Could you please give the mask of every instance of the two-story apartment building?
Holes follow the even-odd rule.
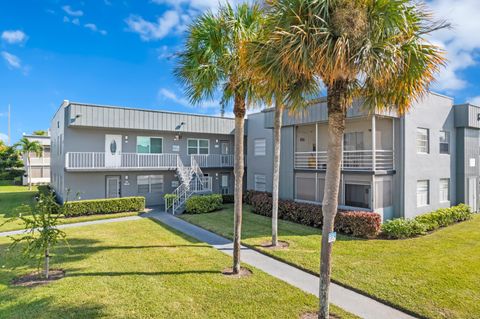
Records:
[[[26,153],[23,156],[23,161],[25,165],[25,172],[31,172],[31,184],[46,184],[50,183],[50,138],[49,133],[46,135],[25,134],[22,136],[30,141],[37,141],[41,145],[43,149],[41,154],[31,153],[30,156],[30,162],[28,162]],[[23,185],[28,185],[28,176],[24,175],[22,181]],[[30,169],[27,167],[30,166]]]
[[[234,120],[226,118],[180,113],[86,104],[64,101],[52,119],[51,129],[52,147],[52,184],[60,200],[65,200],[68,192],[70,199],[89,199],[144,195],[148,206],[164,204],[163,194],[175,193],[181,197],[186,188],[202,192],[215,192],[229,194],[233,192],[233,154]],[[192,187],[185,187],[185,183]]]
[[[360,103],[356,103],[348,112],[347,116],[339,200],[340,207],[347,209],[369,209],[380,213],[384,219],[403,216],[410,217],[439,208],[451,206],[464,198],[457,197],[457,179],[463,178],[456,173],[457,153],[457,133],[453,103],[451,98],[430,92],[424,99],[415,103],[408,114],[400,116],[394,112],[369,112],[363,109]],[[317,203],[323,200],[327,154],[328,132],[326,99],[319,99],[318,103],[300,114],[292,116],[285,112],[283,119],[280,178],[280,198]],[[274,109],[268,109],[248,116],[248,154],[247,189],[271,191],[272,186],[273,138],[273,125]],[[477,154],[479,144],[477,139]]]

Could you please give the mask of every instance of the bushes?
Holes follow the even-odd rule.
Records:
[[[99,199],[93,200],[72,201],[65,203],[64,215],[68,217],[97,214],[108,214],[126,212],[144,211],[145,207],[145,197],[124,197],[122,198]]]
[[[445,208],[429,213],[417,216],[413,219],[405,219],[401,218],[386,222],[382,227],[382,231],[388,238],[407,238],[425,234],[428,231],[432,231],[442,227],[448,226],[458,222],[470,219],[473,215],[468,205],[463,204],[462,204],[448,208]]]
[[[426,225],[414,219],[407,219],[400,218],[392,220],[385,222],[382,226],[382,233],[389,238],[397,239],[408,238],[425,234],[427,230]]]
[[[223,196],[222,194],[223,203],[226,204],[234,203],[234,195],[232,194],[224,194]]]
[[[223,208],[223,202],[222,195],[218,194],[213,194],[211,195],[197,196],[193,196],[189,198],[186,202],[186,212],[192,214],[198,214],[211,212]]]
[[[360,211],[356,212],[342,212],[338,213],[335,222],[335,229],[338,231],[360,237],[372,237],[378,234],[380,229],[381,221],[380,215],[373,212],[365,212]],[[278,214],[280,219],[286,220],[318,228],[322,227],[323,218],[321,206],[312,204],[300,203],[289,200],[280,200]],[[267,193],[260,193],[258,192],[251,197],[252,209],[254,213],[265,216],[271,217],[272,207],[272,197]]]
[[[53,192],[52,191],[52,190],[50,186],[51,185],[41,185],[37,186],[37,187],[39,194],[44,195],[48,195]]]

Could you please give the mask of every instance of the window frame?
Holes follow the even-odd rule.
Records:
[[[439,181],[439,202],[441,203],[445,203],[450,202],[450,178],[441,178]],[[446,180],[446,186],[447,186],[446,190],[446,194],[447,196],[445,200],[444,198],[443,200],[442,195],[445,190],[446,189],[442,189],[442,182],[445,182]]]
[[[416,132],[416,148],[417,154],[429,154],[430,152],[430,129],[421,127],[417,127]],[[426,141],[425,139],[426,145],[426,151],[420,151],[419,149],[420,147],[419,142],[420,142],[419,138],[419,134],[422,130],[426,131]],[[422,142],[424,142],[423,139]]]
[[[152,177],[160,177],[162,181],[161,183],[162,187],[160,192],[154,192],[157,193],[164,193],[165,191],[165,178],[163,174],[151,174],[149,175],[138,175],[136,176],[137,188],[137,193],[143,195],[145,195],[153,193],[152,190]],[[139,185],[147,185],[148,187],[148,191],[146,192],[140,192],[139,189]],[[139,184],[139,178],[146,179],[147,183],[145,184]],[[155,183],[158,184],[160,183]]]
[[[136,142],[135,149],[137,154],[163,154],[164,146],[164,142],[163,144],[164,139],[163,137],[155,136],[148,136],[138,135],[140,136],[136,136]],[[139,152],[138,147],[138,142],[139,138],[148,138],[149,140],[149,152]],[[152,138],[161,140],[161,152],[159,153],[152,153],[151,150],[151,140]]]
[[[450,152],[451,136],[450,131],[442,130],[440,130],[439,141],[439,153],[442,154],[450,154]],[[442,152],[442,144],[446,144],[447,146],[447,152]],[[441,139],[442,139],[441,134],[444,133],[445,133],[445,138],[446,142],[442,142]]]
[[[266,191],[267,182],[266,179],[266,174],[254,174],[254,189],[255,191],[264,192]],[[263,183],[264,187],[263,186],[263,190],[258,188],[256,184]],[[262,182],[257,181],[257,177],[263,177],[264,181]]]
[[[253,145],[254,151],[253,149],[254,156],[266,156],[267,152],[267,143],[266,138],[255,138],[254,141]],[[258,141],[262,141],[264,142],[263,151],[262,153],[257,153],[257,143]]]
[[[187,141],[187,155],[191,156],[192,155],[210,155],[210,139],[198,138],[188,138]],[[190,149],[193,148],[189,144],[190,141],[196,141],[196,153],[190,153]],[[207,147],[200,147],[200,141],[207,141]],[[207,152],[206,154],[202,153],[200,153],[200,149],[203,148],[207,148]]]
[[[430,180],[426,179],[422,180],[417,180],[416,191],[416,206],[419,207],[425,207],[430,205]],[[419,201],[419,183],[422,182],[426,182],[427,187],[426,190],[426,203],[422,203],[422,205]]]

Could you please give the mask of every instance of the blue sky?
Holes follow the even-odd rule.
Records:
[[[202,105],[193,107],[186,101],[179,84],[172,74],[174,61],[170,56],[181,48],[186,26],[195,16],[208,9],[214,9],[219,5],[217,0],[96,0],[87,1],[33,0],[27,1],[17,0],[13,1],[2,1],[0,7],[0,138],[5,137],[7,122],[5,115],[9,103],[12,107],[12,141],[18,140],[23,132],[49,128],[52,115],[64,99],[93,103],[211,114],[219,114],[219,107],[216,101],[206,102]],[[452,0],[433,0],[428,2],[436,17],[449,20],[455,29],[438,32],[431,40],[447,49],[450,62],[448,67],[439,74],[438,81],[431,89],[455,97],[455,103],[470,101],[480,105],[480,21],[480,7],[477,0],[456,0],[452,9]]]

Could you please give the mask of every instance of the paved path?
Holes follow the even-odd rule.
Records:
[[[58,225],[59,230],[60,229],[76,227],[92,225],[109,223],[116,222],[128,221],[141,219],[143,217],[139,216],[128,216],[126,217],[122,217],[105,219],[89,221]],[[0,232],[0,237],[3,237],[17,235],[22,234],[26,232],[25,230],[13,230],[15,231]]]
[[[251,265],[269,274],[318,297],[319,287],[319,278],[313,275],[274,259],[249,248],[242,246],[241,258],[244,263]],[[332,304],[336,305],[345,310],[360,317],[368,319],[412,319],[415,318],[398,310],[358,293],[332,283],[330,287],[330,300]],[[233,246],[232,241],[166,213],[159,212],[155,212],[148,215],[173,228],[210,245],[219,250],[229,255],[233,254]]]

